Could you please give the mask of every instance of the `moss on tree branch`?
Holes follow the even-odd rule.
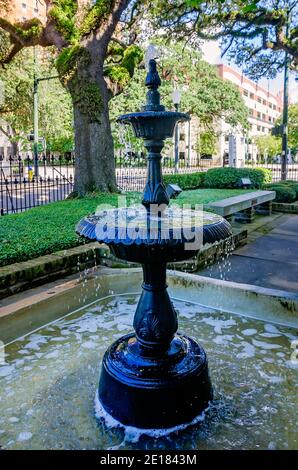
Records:
[[[53,5],[48,14],[50,18],[54,20],[57,30],[62,34],[66,40],[73,43],[79,38],[79,31],[75,24],[75,16],[78,8],[77,1],[73,0],[54,0]]]
[[[95,4],[88,10],[83,19],[80,27],[80,31],[83,36],[89,34],[93,30],[99,28],[102,23],[107,19],[109,13],[111,12],[115,2],[115,0],[96,0]]]
[[[19,23],[13,24],[3,18],[0,18],[0,26],[4,31],[8,32],[10,36],[13,44],[14,43],[18,42],[24,46],[31,45],[35,38],[37,40],[41,34],[43,30],[43,26],[40,20],[36,18]]]
[[[123,56],[122,60],[120,64],[112,65],[108,65],[105,70],[104,74],[112,83],[112,85],[115,85],[121,88],[123,88],[128,85],[129,82],[134,73],[135,69],[142,60],[143,58],[143,53],[142,49],[135,45],[131,45],[123,51]]]

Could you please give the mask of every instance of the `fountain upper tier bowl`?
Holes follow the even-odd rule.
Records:
[[[184,113],[169,111],[145,111],[143,112],[139,112],[122,115],[116,120],[120,123],[132,125],[136,137],[142,138],[146,140],[154,139],[155,140],[163,140],[166,138],[172,138],[175,126],[179,122],[185,122],[190,120],[190,116]]]
[[[142,263],[155,260],[167,262],[184,260],[193,256],[197,253],[203,244],[216,242],[227,238],[231,233],[231,228],[228,222],[220,216],[208,212],[198,211],[176,207],[168,207],[161,214],[149,212],[142,206],[107,210],[86,217],[80,221],[76,229],[77,233],[91,240],[96,240],[109,245],[114,255],[122,259]]]

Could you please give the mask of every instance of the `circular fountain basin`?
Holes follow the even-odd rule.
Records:
[[[193,257],[204,244],[217,242],[230,236],[232,232],[230,225],[225,219],[218,215],[207,212],[182,209],[178,207],[170,207],[165,209],[162,214],[148,213],[143,206],[108,210],[85,217],[79,223],[76,228],[77,233],[86,238],[109,245],[113,254],[119,258],[129,261],[142,263],[151,262],[164,262],[181,261]]]
[[[0,327],[4,332],[6,322],[16,333],[5,348],[5,364],[0,365],[0,441],[2,449],[179,449],[298,449],[296,426],[298,401],[297,392],[298,381],[297,364],[290,359],[294,352],[290,342],[297,340],[297,328],[277,325],[269,322],[217,311],[190,302],[178,300],[182,288],[173,283],[172,294],[179,316],[180,327],[187,334],[203,345],[208,355],[214,392],[214,399],[205,415],[198,417],[196,425],[182,432],[174,432],[167,438],[148,437],[148,435],[159,436],[159,431],[138,430],[127,427],[117,430],[117,422],[110,420],[106,423],[114,428],[107,429],[94,419],[94,399],[98,386],[99,362],[109,344],[130,331],[139,295],[126,292],[139,292],[139,277],[112,274],[86,283],[85,290],[91,296],[84,300],[77,287],[57,300],[50,300],[51,324],[42,326],[30,333],[37,318],[42,319],[47,308],[44,303],[37,312],[37,306],[18,316],[1,320]],[[61,319],[62,306],[72,304],[73,308]],[[188,297],[190,286],[183,284],[184,299]],[[20,327],[24,314],[27,322]],[[95,296],[99,299],[86,306]],[[72,303],[77,296],[77,305]]]

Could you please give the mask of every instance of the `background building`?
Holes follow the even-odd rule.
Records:
[[[242,95],[249,112],[249,132],[245,135],[240,132],[235,131],[228,125],[224,121],[220,123],[220,144],[219,146],[220,156],[224,163],[227,163],[232,166],[243,166],[246,161],[256,162],[258,158],[258,150],[254,141],[254,137],[270,133],[282,111],[283,93],[273,94],[268,90],[249,79],[231,67],[224,64],[217,65],[217,66],[220,75],[224,80],[228,80],[237,86]]]
[[[31,19],[35,17],[39,19],[44,22],[46,18],[46,8],[45,3],[41,0],[10,0],[7,13],[6,12],[7,18],[11,21],[23,21]]]

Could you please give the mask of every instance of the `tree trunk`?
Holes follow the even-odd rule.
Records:
[[[92,82],[91,90],[95,94],[94,98],[84,91],[84,86],[90,86],[83,83],[81,88],[82,92],[79,100],[77,87],[70,87],[74,108],[75,148],[75,169],[74,192],[80,195],[93,191],[104,192],[111,192],[117,190],[115,171],[114,148],[109,117],[108,101],[109,101],[108,91],[103,77],[97,77],[96,81]],[[80,74],[78,76],[80,80]]]

